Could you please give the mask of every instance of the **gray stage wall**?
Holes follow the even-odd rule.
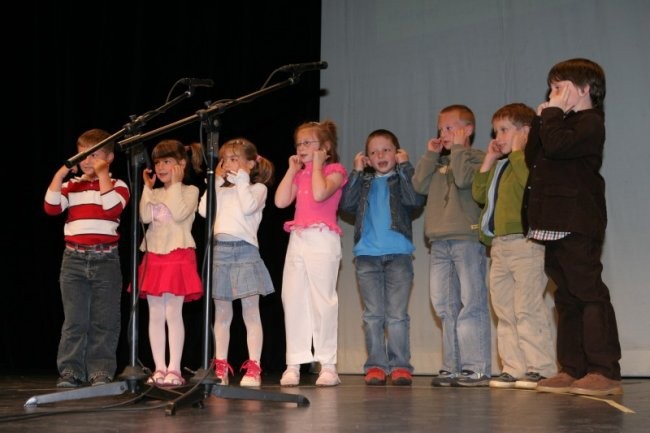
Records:
[[[607,96],[605,101],[607,136],[603,175],[606,179],[609,221],[603,257],[603,276],[610,289],[617,316],[623,353],[622,368],[624,376],[650,375],[650,199],[650,144],[647,130],[650,123],[650,30],[646,23],[650,16],[650,2],[643,0],[598,1],[550,0],[462,0],[453,2],[416,0],[322,0],[322,57],[330,66],[321,73],[321,86],[328,93],[321,101],[321,117],[333,118],[340,127],[339,138],[342,161],[350,170],[354,154],[363,149],[366,136],[372,129],[387,128],[395,132],[414,163],[425,152],[427,139],[435,135],[438,109],[455,102],[471,106],[477,117],[476,147],[485,149],[490,137],[491,113],[508,102],[523,102],[535,108],[546,97],[546,73],[554,63],[572,57],[589,57],[602,65],[607,75]],[[441,361],[440,327],[430,307],[428,296],[428,253],[423,237],[423,217],[413,223],[417,250],[415,285],[410,305],[412,358],[416,373],[427,374],[438,371]],[[355,281],[352,259],[352,226],[343,221],[343,264],[340,273],[339,367],[342,372],[360,372],[366,357],[361,324],[361,305]],[[494,343],[494,372],[500,372]],[[547,297],[548,305],[552,309],[552,297]]]

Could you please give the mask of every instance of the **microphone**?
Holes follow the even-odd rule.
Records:
[[[296,64],[291,64],[280,67],[279,70],[289,72],[296,73],[300,73],[308,71],[315,70],[327,69],[328,63],[324,61],[317,62],[313,62]]]
[[[214,83],[212,79],[189,78],[181,78],[183,79],[179,80],[181,84],[187,85],[191,87],[213,87]]]

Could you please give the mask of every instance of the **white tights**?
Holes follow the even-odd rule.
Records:
[[[249,359],[259,362],[260,360],[263,340],[263,335],[259,307],[259,294],[241,299],[242,310],[242,314],[247,333],[247,343]],[[230,335],[230,328],[233,316],[232,301],[215,300],[215,318],[214,323],[215,345],[215,351],[217,359],[227,360],[228,354]]]
[[[161,296],[147,296],[149,308],[149,339],[156,371],[175,371],[180,372],[180,365],[184,342],[185,331],[182,313],[184,296],[176,296],[169,293],[165,293]],[[166,364],[166,331],[165,326],[167,326],[169,345],[169,365]]]

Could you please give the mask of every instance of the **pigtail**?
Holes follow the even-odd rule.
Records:
[[[272,185],[274,181],[274,166],[272,162],[258,154],[257,155],[256,160],[256,164],[251,173],[251,181],[254,183],[262,183],[268,186]]]
[[[186,151],[188,152],[189,160],[193,169],[197,174],[203,171],[202,165],[204,160],[203,153],[203,146],[199,142],[194,142],[187,146],[186,147]]]

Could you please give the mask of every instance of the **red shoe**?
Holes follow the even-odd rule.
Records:
[[[228,376],[229,373],[234,375],[234,372],[232,368],[228,363],[227,360],[216,359],[213,359],[213,363],[215,370],[216,377],[221,381],[220,385],[228,385],[229,381]]]
[[[242,378],[240,382],[240,386],[245,387],[257,387],[261,386],[261,374],[262,370],[257,361],[253,360],[248,360],[240,367],[240,371],[244,369],[247,370],[245,374]]]
[[[412,376],[409,370],[404,368],[395,368],[391,373],[391,381],[393,385],[404,386],[412,384]]]
[[[381,385],[385,385],[386,381],[386,377],[385,372],[381,369],[376,367],[372,367],[368,369],[368,370],[365,376],[365,381],[366,385],[372,385],[370,386]]]

